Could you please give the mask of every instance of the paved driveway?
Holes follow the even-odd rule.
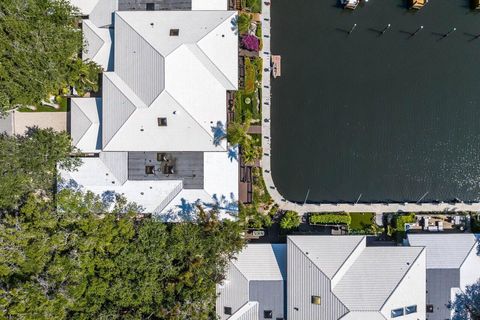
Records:
[[[37,126],[43,129],[48,128],[52,128],[58,132],[67,130],[67,112],[20,112],[16,111],[12,113],[13,121],[13,134],[24,134],[27,128]]]

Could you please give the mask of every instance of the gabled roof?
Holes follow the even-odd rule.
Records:
[[[266,281],[279,280],[281,281],[286,279],[286,244],[254,244],[246,247],[232,262],[248,281]]]
[[[101,27],[109,25],[112,23],[112,13],[118,9],[118,0],[70,0],[70,2],[73,6],[78,8],[82,16],[89,16],[89,20],[91,20],[96,27]]]
[[[100,123],[99,114],[101,113],[102,101],[98,98],[71,98],[71,129],[70,131],[73,145],[85,153],[91,152],[95,152],[101,149],[100,134]]]
[[[214,128],[218,123],[226,125],[226,100],[225,91],[238,88],[238,57],[231,52],[236,52],[238,47],[238,37],[235,29],[232,25],[237,13],[228,11],[207,11],[145,12],[116,12],[115,29],[115,73],[107,74],[106,89],[103,97],[105,101],[103,143],[106,151],[226,151],[226,142],[222,141],[218,146],[214,144]],[[160,117],[167,118],[167,127],[159,127],[156,120]],[[170,36],[171,29],[179,29],[178,36]]]
[[[386,320],[386,319],[381,312],[371,311],[352,311],[350,312],[349,312],[341,318],[339,319],[342,320]]]
[[[254,301],[256,302],[248,301],[250,302],[245,303],[241,308],[230,317],[227,319],[232,320],[257,320],[259,319],[258,314],[258,310],[259,306],[258,302]]]
[[[289,236],[288,239],[298,247],[328,278],[332,279],[335,274],[352,253],[360,244],[364,240],[364,236],[332,237],[304,236]]]
[[[474,234],[467,233],[463,234],[409,234],[408,239],[411,246],[426,246],[427,262],[427,269],[459,269],[466,258],[476,247],[477,240]]]
[[[424,248],[418,247],[366,247],[334,288],[333,292],[350,311],[373,311],[380,310],[384,304],[410,269]]]
[[[105,71],[110,71],[114,65],[112,65],[113,59],[112,48],[112,44],[113,30],[106,28],[99,28],[94,25],[90,20],[83,20],[82,28],[85,45],[85,49],[82,56],[84,60],[89,60],[93,61],[102,66]]]
[[[422,277],[422,264],[424,260],[423,248],[413,247],[366,247],[366,236],[289,236],[287,240],[288,246],[288,281],[287,290],[289,299],[288,312],[289,316],[296,316],[305,318],[341,319],[385,319],[385,306],[392,301],[397,303],[399,297],[404,295],[402,290],[410,283],[419,283],[420,288],[425,287],[424,277]],[[408,305],[417,303],[423,305],[424,301],[414,295],[406,298],[404,303]],[[320,295],[322,300],[321,306],[313,306],[309,300],[312,295]]]
[[[125,182],[125,177],[127,170],[126,165],[127,165],[126,161],[122,162],[121,160],[127,156],[127,154],[122,152],[106,156],[86,158],[82,158],[82,165],[78,170],[69,172],[67,171],[61,171],[61,174],[64,180],[72,180],[81,187],[101,187],[103,188],[113,186],[122,186]],[[116,161],[111,159],[116,159]]]

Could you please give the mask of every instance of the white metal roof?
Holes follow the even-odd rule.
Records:
[[[74,7],[78,8],[82,16],[88,16],[92,23],[98,27],[109,26],[112,22],[112,13],[118,9],[118,0],[69,0]]]
[[[227,10],[228,3],[227,0],[192,0],[192,10]]]
[[[359,244],[364,240],[365,236],[332,237],[306,236],[289,236],[289,240],[297,246],[325,275],[331,279]]]
[[[90,20],[83,20],[83,35],[85,43],[85,49],[83,55],[83,59],[93,61],[102,66],[105,71],[108,71],[112,69],[112,41],[113,31],[107,28],[99,28],[94,25]]]
[[[226,102],[225,91],[237,89],[238,73],[238,37],[232,25],[237,13],[228,11],[165,11],[145,12],[116,12],[115,35],[115,75],[106,75],[113,85],[112,90],[104,90],[104,100],[115,101],[110,109],[106,101],[103,120],[105,129],[103,133],[104,149],[110,151],[147,151],[151,150],[178,151],[226,151],[226,145],[224,141],[219,145],[214,145],[214,128],[218,123],[226,125]],[[118,112],[119,96],[123,102],[128,97],[128,112]],[[167,117],[167,127],[159,127],[156,120],[160,117]],[[170,36],[170,29],[179,29],[179,36]]]
[[[259,305],[258,302],[254,302],[250,301],[246,303],[241,307],[241,308],[230,317],[227,319],[232,320],[258,320],[259,318],[258,313],[258,309]]]
[[[94,9],[96,7],[100,0],[70,0],[70,2],[71,4],[79,9],[81,14],[85,15],[89,15]]]
[[[237,268],[249,281],[260,280],[264,281],[279,280],[286,280],[286,244],[249,244],[242,252],[238,254],[237,259],[232,260],[232,262]]]
[[[351,311],[341,318],[339,319],[342,320],[386,320],[386,319],[382,314],[381,312],[369,311]]]
[[[476,239],[474,234],[464,233],[466,234],[409,234],[408,239],[411,246],[425,246],[427,255],[427,269],[439,269],[460,268],[460,267],[472,250],[475,250]]]
[[[105,191],[115,191],[144,207],[147,212],[157,214],[170,221],[178,221],[191,215],[196,203],[219,207],[223,218],[231,217],[230,213],[237,213],[236,202],[238,198],[238,161],[227,148],[225,138],[218,143],[217,132],[223,132],[226,122],[226,90],[237,89],[238,73],[238,37],[234,23],[237,13],[226,11],[158,11],[154,12],[116,12],[114,48],[115,60],[114,71],[104,73],[101,114],[94,113],[93,100],[78,100],[72,113],[72,135],[76,144],[91,152],[98,139],[93,137],[101,131],[101,158],[87,158],[77,172],[63,173],[65,178],[99,194]],[[204,152],[204,189],[183,189],[182,181],[128,181],[128,153],[133,151],[199,151]],[[90,38],[89,51],[86,58],[96,58],[104,48],[110,31],[99,28],[93,21],[84,21],[86,38]],[[159,126],[159,118],[167,118],[167,126]],[[170,35],[171,29],[179,29],[178,36]],[[111,8],[111,0],[106,0],[109,4],[104,8]],[[87,6],[83,10],[94,10]],[[98,118],[102,122],[97,126]]]
[[[71,98],[71,135],[73,145],[85,153],[94,152],[98,152],[101,148],[100,138],[99,134],[100,126],[99,114],[101,111],[101,99],[97,98]]]
[[[380,310],[385,302],[400,283],[424,248],[417,247],[366,247],[335,287],[333,292],[349,310],[360,310],[367,311]]]

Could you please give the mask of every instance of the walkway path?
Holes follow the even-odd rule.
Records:
[[[260,56],[263,58],[264,70],[262,88],[262,145],[264,154],[261,161],[265,183],[274,201],[279,204],[280,209],[297,211],[301,214],[308,212],[337,212],[341,211],[350,212],[373,212],[377,213],[388,212],[420,212],[443,211],[480,211],[480,203],[468,204],[463,203],[453,204],[444,203],[436,204],[417,204],[413,203],[395,204],[376,203],[372,204],[300,204],[295,203],[285,200],[275,187],[271,173],[271,132],[270,128],[271,110],[272,106],[271,101],[271,73],[270,69],[271,63],[271,18],[269,2],[262,1],[262,15],[263,49]],[[282,76],[289,77],[288,73]],[[275,54],[282,54],[277,51]]]

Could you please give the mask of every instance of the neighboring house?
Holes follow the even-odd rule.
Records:
[[[289,236],[287,240],[286,255],[286,294],[279,295],[280,289],[273,289],[261,296],[252,297],[248,292],[248,270],[254,273],[256,281],[268,280],[271,272],[285,269],[285,265],[267,268],[274,261],[265,250],[266,245],[250,244],[239,256],[237,261],[232,261],[225,282],[218,288],[217,312],[221,319],[275,319],[304,320],[316,319],[335,320],[377,320],[394,319],[421,320],[425,319],[426,255],[423,247],[366,247],[366,236]],[[264,314],[266,307],[262,299],[276,299],[276,302],[269,302],[269,305],[284,305],[285,314]],[[238,313],[245,314],[252,309],[257,311],[253,317],[239,317]],[[231,307],[232,317],[226,313],[225,307]]]
[[[63,186],[74,187],[92,191],[107,198],[113,193],[122,194],[128,199],[144,207],[145,212],[153,213],[170,221],[189,217],[197,204],[220,207],[220,211],[227,215],[237,210],[238,188],[238,169],[237,150],[230,148],[224,138],[226,129],[227,90],[238,90],[238,39],[235,22],[238,12],[228,11],[117,11],[114,15],[114,61],[113,72],[103,73],[102,98],[72,98],[71,108],[70,131],[74,144],[87,156],[78,171],[61,173],[64,180]]]
[[[345,320],[416,319],[425,319],[425,255],[424,248],[418,247],[366,247],[366,236],[290,236],[287,242],[287,319],[292,320],[322,319],[329,320],[341,319]]]
[[[275,319],[285,319],[285,307],[284,298],[286,275],[286,244],[250,244],[238,255],[237,259],[231,261],[226,278],[221,285],[217,286],[217,292],[219,295],[217,299],[217,312],[221,320],[227,319],[234,320]]]
[[[452,311],[449,307],[451,301],[454,301],[456,293],[464,290],[466,286],[475,283],[480,277],[480,258],[477,253],[478,240],[474,234],[409,234],[408,239],[411,246],[425,246],[427,254],[427,320],[441,320],[450,319],[452,315]]]

